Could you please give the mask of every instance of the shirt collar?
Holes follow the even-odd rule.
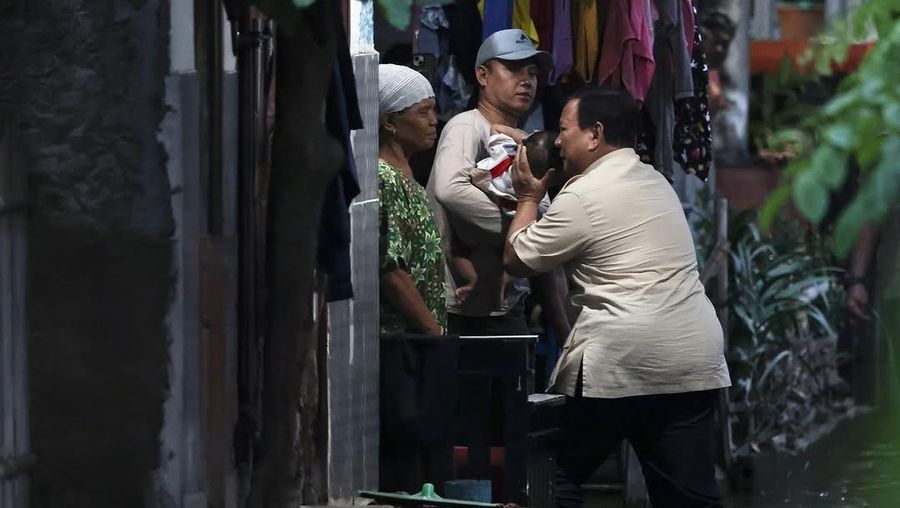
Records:
[[[570,178],[562,187],[564,189],[570,184],[594,170],[603,164],[613,159],[630,158],[636,158],[637,156],[633,148],[621,148],[609,152],[592,163],[581,173]]]

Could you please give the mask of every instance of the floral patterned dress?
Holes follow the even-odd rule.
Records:
[[[444,261],[441,237],[424,188],[385,161],[379,160],[378,169],[378,178],[380,209],[379,266],[382,274],[398,268],[405,270],[411,278],[423,300],[441,327],[446,327],[446,311],[444,277]],[[385,298],[380,298],[380,326],[382,333],[408,331],[409,327],[402,314]]]

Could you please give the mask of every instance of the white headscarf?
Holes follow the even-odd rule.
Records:
[[[425,99],[435,96],[432,86],[422,74],[408,67],[391,64],[380,64],[379,69],[379,113],[382,114],[402,111],[416,104]]]

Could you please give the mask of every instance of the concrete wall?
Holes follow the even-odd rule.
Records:
[[[173,291],[172,239],[174,230],[171,189],[166,169],[166,154],[156,135],[164,114],[165,77],[168,71],[168,5],[162,0],[127,2],[108,0],[33,0],[6,2],[0,14],[0,32],[14,35],[12,51],[4,47],[5,69],[10,72],[0,91],[15,107],[21,155],[29,173],[28,266],[27,273],[29,372],[32,448],[37,460],[31,476],[32,507],[136,507],[152,503],[152,474],[159,461],[159,439],[168,380],[166,317]]]

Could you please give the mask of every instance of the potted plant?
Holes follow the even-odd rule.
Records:
[[[824,24],[824,9],[823,0],[782,0],[777,6],[781,38],[786,41],[805,41],[817,35]]]

